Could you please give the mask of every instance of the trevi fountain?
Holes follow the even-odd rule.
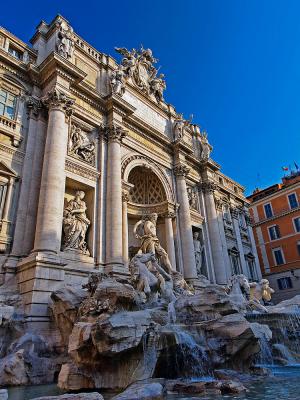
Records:
[[[119,60],[96,50],[77,34],[66,19],[59,15],[50,23],[41,21],[31,41],[32,48],[4,29],[0,29],[0,88],[6,111],[0,118],[0,400],[63,399],[115,400],[208,399],[300,399],[300,295],[275,305],[272,301],[273,287],[261,276],[244,188],[221,172],[220,167],[211,157],[212,147],[205,132],[164,100],[165,80],[156,67],[157,62],[150,49],[116,48]]]

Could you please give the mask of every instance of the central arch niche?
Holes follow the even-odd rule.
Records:
[[[155,212],[157,213],[159,217],[157,223],[157,235],[164,248],[166,244],[165,227],[165,223],[163,215],[168,209],[168,205],[167,196],[163,185],[160,179],[152,169],[142,165],[134,167],[130,172],[128,178],[128,183],[132,185],[132,188],[130,192],[130,200],[128,206],[128,218],[129,258],[134,257],[140,246],[140,242],[133,234],[133,228],[137,221],[143,217],[143,215]]]
[[[128,178],[128,182],[134,186],[131,192],[131,199],[132,203],[144,205],[153,205],[161,203],[167,200],[166,194],[162,184],[156,174],[149,168],[143,166],[139,166],[132,169],[130,173]]]

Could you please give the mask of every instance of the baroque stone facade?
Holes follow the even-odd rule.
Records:
[[[116,47],[118,61],[96,50],[77,34],[63,17],[58,16],[50,23],[40,22],[32,39],[30,47],[4,29],[0,30],[0,266],[2,281],[17,285],[23,299],[29,321],[48,321],[49,294],[65,283],[83,283],[92,271],[101,271],[125,278],[129,276],[128,264],[140,248],[140,242],[134,233],[135,224],[151,214],[157,214],[156,229],[157,240],[167,256],[172,269],[181,272],[188,283],[196,285],[201,274],[212,282],[226,284],[232,274],[243,274],[252,280],[260,278],[260,271],[243,187],[220,172],[220,167],[210,156],[212,149],[205,132],[178,113],[172,105],[165,102],[163,93],[166,87],[164,76],[157,71],[155,59],[150,49],[129,50]]]

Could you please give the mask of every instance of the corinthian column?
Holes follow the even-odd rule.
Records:
[[[129,200],[129,195],[128,191],[124,190],[123,189],[122,196],[122,232],[123,242],[122,240],[123,246],[123,261],[125,266],[129,265],[128,264],[128,221],[127,208],[127,204]]]
[[[177,189],[177,193],[178,201],[180,205],[179,210],[179,222],[180,238],[182,251],[184,274],[184,278],[188,280],[193,280],[197,278],[197,273],[194,252],[192,229],[190,214],[190,210],[187,189],[186,182],[185,178],[189,171],[187,167],[183,165],[178,165],[174,170],[176,177]]]
[[[62,222],[65,186],[65,159],[67,150],[68,134],[68,125],[66,121],[66,116],[70,116],[72,104],[75,102],[64,93],[54,89],[43,99],[43,103],[47,106],[49,110],[47,134],[44,155],[43,166],[39,199],[36,229],[34,247],[34,251],[42,251],[55,253],[59,252],[61,243]]]
[[[110,265],[123,265],[122,216],[122,193],[121,170],[121,144],[122,140],[126,135],[126,131],[121,127],[113,124],[107,128],[108,141],[107,172],[107,181],[106,228],[107,232],[106,249],[106,263]]]
[[[216,278],[216,282],[219,284],[226,284],[228,279],[226,272],[226,264],[224,258],[224,253],[227,252],[227,249],[222,241],[221,235],[221,231],[222,227],[219,226],[218,219],[214,197],[213,193],[216,188],[214,183],[208,181],[200,184],[200,188],[204,194],[204,198],[207,218],[207,223],[212,253],[214,269]]]
[[[166,240],[166,245],[167,251],[171,265],[176,271],[176,257],[175,253],[174,236],[172,220],[175,216],[175,214],[171,212],[168,212],[165,216],[165,220]]]

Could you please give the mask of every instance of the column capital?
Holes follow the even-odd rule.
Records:
[[[175,166],[173,170],[175,175],[178,177],[183,177],[185,178],[188,174],[190,170],[187,166],[183,164],[178,164],[180,165]]]
[[[27,98],[26,104],[27,108],[29,117],[37,118],[39,114],[42,110],[44,107],[42,101],[39,99],[31,96]]]
[[[172,219],[176,217],[176,213],[171,211],[168,211],[162,215],[164,218],[168,218]]]
[[[124,128],[120,126],[115,124],[110,124],[112,125],[102,127],[102,130],[108,141],[109,142],[117,142],[121,144],[123,139],[128,135],[128,133]]]
[[[56,88],[53,89],[47,93],[47,95],[42,98],[42,102],[49,110],[54,109],[58,109],[66,113],[67,116],[70,116],[72,113],[72,108],[75,102],[75,100],[67,95],[67,94],[61,91]]]
[[[200,190],[204,193],[214,193],[214,192],[217,188],[217,184],[211,181],[203,181],[198,184],[199,190]]]

